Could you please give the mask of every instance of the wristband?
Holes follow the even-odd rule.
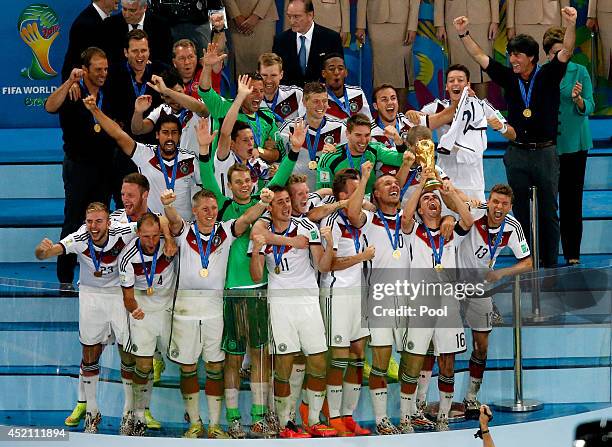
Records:
[[[503,127],[497,131],[500,132],[498,133],[504,134],[508,131],[508,127],[506,123],[503,123]]]
[[[469,30],[465,30],[467,31],[463,34],[458,34],[459,38],[463,38],[469,35],[470,34]]]

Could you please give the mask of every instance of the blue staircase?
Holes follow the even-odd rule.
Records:
[[[0,137],[4,144],[0,149],[0,247],[0,277],[54,281],[54,263],[36,261],[34,255],[34,247],[44,236],[56,241],[59,237],[63,216],[64,193],[61,175],[63,154],[60,129],[0,129]],[[581,253],[584,261],[612,257],[612,238],[606,237],[612,230],[612,149],[612,119],[592,118],[591,124],[595,147],[589,153],[585,186],[583,215],[585,219]],[[490,149],[485,153],[485,175],[487,187],[506,181],[503,163],[504,143],[497,132],[489,132]]]

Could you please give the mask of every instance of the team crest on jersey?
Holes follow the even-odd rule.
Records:
[[[190,169],[189,162],[187,161],[182,161],[184,162],[180,162],[179,167],[180,172],[184,174],[188,174],[189,172],[189,167]]]
[[[290,114],[292,110],[291,111],[291,106],[287,103],[283,103],[280,110],[281,110],[281,114],[284,116],[286,116]]]
[[[134,353],[138,351],[138,346],[135,344],[133,344],[132,343],[130,351]]]
[[[357,102],[350,102],[350,108],[351,112],[356,113],[359,108],[359,104],[358,106]]]
[[[280,345],[279,343],[278,350],[281,352],[285,352],[287,349],[287,345],[285,343],[281,343]]]
[[[414,342],[412,341],[408,341],[407,345],[407,349],[410,350],[412,350],[414,347]]]
[[[328,135],[324,138],[324,142],[328,144],[334,144],[335,142],[334,137],[332,135]]]
[[[343,339],[344,338],[340,335],[336,335],[335,337],[334,335],[334,342],[337,343],[341,343]]]

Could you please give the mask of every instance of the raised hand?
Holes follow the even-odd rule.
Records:
[[[225,54],[218,54],[218,47],[216,43],[209,43],[207,48],[201,61],[203,65],[210,67],[222,62],[228,56]]]
[[[421,117],[425,115],[424,113],[414,110],[408,110],[405,115],[411,123],[415,125],[419,125],[420,123]]]
[[[151,107],[152,103],[152,96],[150,95],[142,95],[138,97],[137,97],[135,101],[135,112],[141,113],[141,114]]]
[[[209,153],[209,149],[210,145],[214,140],[218,132],[219,131],[214,131],[212,134],[210,133],[208,119],[200,119],[198,125],[196,129],[196,134],[197,138],[200,148],[200,155],[206,155]]]
[[[468,29],[469,21],[468,17],[464,16],[459,16],[453,20],[453,24],[458,34],[465,34],[465,33]]]
[[[400,145],[404,143],[402,138],[395,126],[391,125],[387,125],[384,129],[384,134],[389,140],[393,140],[396,145]]]
[[[238,89],[236,99],[241,98],[239,99],[243,100],[252,93],[253,89],[249,75],[241,75],[238,79]]]
[[[561,9],[561,15],[563,20],[564,18],[565,23],[574,25],[576,24],[577,16],[577,10],[574,8],[570,6]]]
[[[298,149],[303,147],[305,141],[306,135],[306,127],[302,119],[298,119],[296,122],[292,132],[291,133],[289,140],[292,147]]]
[[[487,118],[487,122],[490,127],[497,131],[503,128],[503,124],[497,117],[491,116],[493,117]]]
[[[369,160],[364,162],[361,166],[361,174],[362,178],[370,179],[369,178],[371,173],[373,169],[373,165]]]
[[[166,206],[170,205],[175,202],[176,198],[176,196],[175,192],[171,189],[167,189],[161,192],[160,199],[163,205]]]
[[[403,154],[403,158],[402,162],[410,167],[415,163],[416,157],[414,153],[410,150],[406,150]]]
[[[262,247],[266,244],[266,241],[264,236],[260,234],[259,234],[252,236],[253,244],[253,253],[259,252]]]
[[[91,112],[93,112],[98,109],[96,102],[96,98],[92,95],[90,95],[83,99],[83,102],[86,108]]]
[[[260,192],[260,199],[264,204],[268,204],[273,200],[274,196],[274,192],[267,188],[263,188]]]
[[[82,69],[76,68],[74,68],[71,72],[69,78],[70,82],[75,83],[79,82],[83,77],[84,73]]]
[[[151,80],[147,82],[148,87],[149,86],[157,92],[161,94],[163,94],[167,87],[162,77],[157,75],[152,75]]]

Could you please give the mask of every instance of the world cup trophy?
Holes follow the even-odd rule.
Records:
[[[417,163],[421,166],[423,173],[428,167],[431,172],[435,173],[435,144],[430,138],[418,141],[415,151]],[[430,191],[442,188],[442,182],[434,177],[426,180],[424,187],[424,191]]]

